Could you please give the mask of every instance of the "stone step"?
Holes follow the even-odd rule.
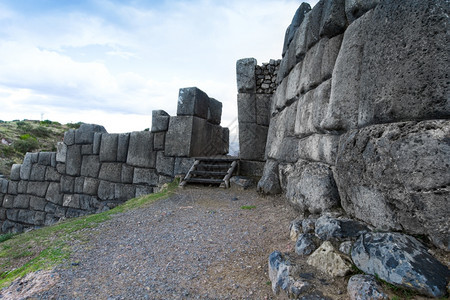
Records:
[[[214,171],[210,171],[194,170],[196,171],[192,171],[191,174],[196,175],[216,176],[223,176],[227,175],[227,172]]]
[[[223,183],[223,179],[204,178],[198,178],[192,177],[188,179],[185,181],[192,183],[206,183],[215,184],[219,184]]]

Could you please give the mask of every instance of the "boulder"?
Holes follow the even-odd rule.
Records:
[[[421,243],[414,238],[410,236],[398,233],[379,233],[367,233],[361,236],[355,243],[352,250],[352,259],[356,266],[367,274],[376,275],[381,279],[395,285],[414,290],[419,293],[432,297],[441,297],[447,294],[446,288],[447,282],[450,277],[450,272],[448,268],[433,257]]]
[[[152,124],[151,131],[154,132],[163,132],[168,130],[170,115],[166,112],[163,110],[153,110],[152,113]]]
[[[448,160],[450,153],[450,146],[447,139],[450,134],[450,120],[431,120],[429,121],[393,123],[384,125],[373,125],[357,130],[353,130],[341,136],[336,165],[337,182],[341,198],[341,204],[347,213],[372,225],[382,230],[401,229],[410,234],[427,234],[435,245],[444,249],[450,249],[448,234],[450,230],[448,219],[448,208],[450,173],[450,167]]]
[[[257,187],[257,191],[262,194],[268,194],[270,195],[282,193],[280,185],[278,171],[278,163],[273,160],[268,160],[265,165],[264,172],[262,177],[258,183]]]
[[[21,164],[13,164],[11,168],[10,175],[10,179],[14,181],[18,181],[20,180],[20,176]]]
[[[155,166],[156,152],[152,151],[153,147],[153,133],[145,131],[141,131],[139,132],[134,132],[130,133],[130,137],[127,158],[127,164],[132,166],[148,168],[154,168]]]
[[[319,32],[320,36],[324,36],[331,37],[335,36],[344,32],[347,26],[347,22],[345,8],[345,0],[329,0],[324,2]]]
[[[314,233],[315,231],[315,224],[317,220],[312,218],[307,218],[303,220],[302,221],[302,225],[301,223],[303,233]]]
[[[187,88],[181,88],[179,91],[177,111],[177,116],[195,116],[204,119],[208,119],[208,112],[210,99],[206,93],[196,87],[191,87]]]
[[[311,255],[310,254],[317,249],[317,248],[314,242],[314,234],[308,233],[304,233],[299,235],[295,245],[295,253],[301,256]]]
[[[358,275],[354,275],[349,279],[347,287],[347,292],[350,300],[388,300],[389,298],[387,294],[383,290],[379,283],[376,281],[374,276],[368,275],[356,274]]]
[[[290,226],[289,233],[290,231],[290,239],[295,242],[296,242],[299,236],[302,231],[302,217],[297,217],[295,220],[291,221]]]
[[[337,156],[340,136],[335,135],[313,134],[301,139],[298,143],[298,153],[300,158],[304,160],[310,161],[321,162],[330,165],[335,165]]]
[[[272,290],[274,294],[278,295],[281,290],[288,292],[290,284],[289,274],[290,268],[290,264],[283,256],[280,251],[275,251],[270,254],[268,261],[269,271],[269,277],[272,284]]]
[[[75,143],[78,144],[92,144],[94,139],[94,133],[96,132],[103,133],[107,133],[106,129],[103,126],[94,124],[83,124],[76,130],[75,131]]]
[[[325,241],[321,246],[308,257],[307,262],[308,264],[329,275],[333,277],[343,277],[352,272],[352,264],[350,259],[341,253],[334,249],[332,245],[329,241]]]
[[[253,58],[244,58],[246,59],[241,59],[237,61],[236,66],[237,88],[239,93],[255,93],[256,89],[255,68],[257,64],[257,60]]]
[[[245,190],[249,188],[254,186],[254,182],[253,179],[247,177],[239,176],[234,176],[230,178],[230,183],[231,187],[236,188],[240,190]]]
[[[370,230],[365,225],[352,219],[338,218],[331,217],[327,215],[324,215],[317,219],[315,226],[315,234],[322,240],[345,240],[349,238],[352,239],[358,238],[362,234]]]

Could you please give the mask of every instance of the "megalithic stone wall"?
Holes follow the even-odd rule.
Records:
[[[449,206],[450,192],[450,139],[449,67],[450,49],[448,16],[450,12],[449,1],[395,0],[390,1],[376,0],[355,1],[333,0],[320,0],[311,11],[302,3],[286,33],[283,54],[276,82],[278,86],[272,98],[270,123],[265,151],[266,162],[263,176],[258,185],[259,190],[264,193],[284,192],[291,203],[307,213],[320,213],[341,207],[350,215],[366,222],[381,230],[401,230],[410,234],[427,235],[435,245],[448,250],[450,238]],[[243,89],[244,97],[251,99],[252,89]],[[247,109],[239,111],[239,116],[246,116]]]
[[[117,134],[108,134],[102,125],[84,124],[78,129],[65,132],[64,141],[58,144],[56,152],[27,153],[22,164],[12,165],[10,180],[0,178],[0,224],[2,232],[20,232],[28,228],[33,228],[52,224],[63,218],[76,217],[109,209],[129,199],[151,193],[158,190],[164,183],[171,182],[176,175],[183,175],[188,171],[194,160],[194,156],[207,156],[228,154],[228,129],[220,127],[222,104],[218,101],[210,98],[203,92],[196,88],[180,89],[180,98],[178,102],[178,116],[173,117],[161,110],[153,111],[151,131],[145,131]],[[199,94],[203,97],[200,101]]]

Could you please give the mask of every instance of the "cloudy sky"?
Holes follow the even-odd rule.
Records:
[[[239,58],[255,57],[259,64],[280,58],[285,31],[301,1],[293,0],[195,0],[189,1],[121,0],[1,0],[0,5],[0,120],[10,121],[17,119],[47,119],[64,123],[79,121],[104,125],[109,133],[142,130],[151,126],[151,110],[162,109],[175,116],[179,88],[196,86],[223,103],[222,126],[233,126],[237,116],[235,63]],[[318,1],[307,1],[312,5]]]

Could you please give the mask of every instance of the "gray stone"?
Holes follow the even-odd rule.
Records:
[[[206,93],[196,87],[191,87],[187,88],[181,88],[179,91],[177,111],[177,116],[195,116],[204,119],[208,119],[208,111],[210,99]]]
[[[332,170],[326,165],[319,163],[309,163],[300,159],[295,165],[294,171],[287,176],[286,196],[290,203],[291,203],[301,211],[308,211],[312,213],[319,213],[331,210],[339,205],[339,195],[333,176]]]
[[[240,93],[237,95],[238,117],[239,124],[244,123],[256,123],[257,114],[256,111],[256,94],[254,93]]]
[[[7,219],[13,221],[17,222],[18,220],[18,214],[19,210],[17,209],[9,209],[6,211],[7,217]]]
[[[333,37],[344,32],[347,26],[347,22],[345,8],[345,0],[330,0],[328,1],[324,1],[324,5],[322,13],[321,26],[319,32],[321,36]]]
[[[22,164],[20,170],[20,179],[25,180],[29,180],[32,166],[32,158],[33,154],[28,152],[25,156]]]
[[[147,186],[143,186],[137,185],[136,188],[136,192],[135,197],[139,197],[147,195],[153,193],[154,189],[154,187]]]
[[[213,98],[210,98],[209,101],[208,112],[208,116],[207,118],[208,122],[209,122],[216,125],[220,125],[221,121],[222,111],[222,103],[219,101]]]
[[[347,213],[372,225],[382,230],[401,229],[410,234],[427,234],[435,245],[444,249],[450,249],[448,234],[450,230],[448,219],[448,208],[450,173],[450,167],[448,161],[450,154],[450,146],[447,139],[450,134],[450,120],[432,120],[430,121],[394,123],[383,125],[375,125],[348,132],[342,136],[336,166],[337,183],[341,198],[341,204]]]
[[[33,195],[40,197],[45,197],[47,191],[48,185],[49,187],[49,182],[29,182],[27,186],[27,193]]]
[[[79,145],[71,145],[73,146],[68,146],[67,150],[66,165],[66,173],[67,175],[78,176],[80,175],[82,160],[81,150],[81,146]]]
[[[359,238],[354,245],[352,251],[352,258],[356,266],[367,274],[376,275],[389,283],[413,290],[431,297],[441,297],[446,295],[446,290],[447,280],[450,276],[450,272],[448,268],[428,253],[427,249],[418,241],[413,237],[397,233],[366,233]]]
[[[46,168],[48,168],[44,165],[37,164],[33,164],[31,171],[29,180],[34,181],[44,181],[45,179]]]
[[[38,164],[40,165],[47,166],[51,166],[53,152],[39,152],[38,155]]]
[[[4,208],[0,208],[0,220],[4,221],[5,219],[6,221],[6,210],[8,210]],[[1,225],[0,227],[1,229]]]
[[[164,132],[157,132],[155,133],[154,134],[154,139],[153,146],[155,151],[162,150],[164,150],[165,144],[165,137],[166,133]]]
[[[17,195],[18,193],[18,183],[17,181],[13,181],[7,182],[9,181],[5,180],[7,184],[6,186],[8,191],[2,194],[6,194]],[[4,182],[3,183],[4,185]]]
[[[239,174],[244,176],[255,177],[261,177],[263,174],[265,162],[259,161],[241,160],[239,163]]]
[[[98,188],[99,184],[99,180],[92,178],[86,177],[83,184],[83,188],[82,192],[83,194],[94,195],[92,196],[97,195]]]
[[[324,118],[326,114],[330,98],[331,88],[331,84],[332,80],[330,79],[323,82],[314,90],[313,97],[312,111],[311,111],[309,123],[313,131],[322,133],[327,132],[321,127],[321,123]]]
[[[92,155],[93,153],[93,144],[85,144],[87,145],[82,145],[81,148],[81,153],[83,156],[86,155]]]
[[[195,160],[194,158],[190,158],[176,157],[175,160],[174,171],[174,175],[186,175],[189,170],[193,164]]]
[[[351,23],[368,11],[376,7],[380,2],[380,0],[345,0],[345,9],[346,17],[348,21],[349,25]]]
[[[83,156],[82,160],[81,171],[80,173],[82,177],[83,176],[89,177],[93,177],[95,178],[99,176],[100,167],[99,156],[97,155],[91,155],[89,156]]]
[[[320,38],[320,32],[321,26],[322,14],[324,7],[325,1],[319,1],[312,9],[310,13],[307,15],[310,15],[309,22],[307,23],[306,32],[306,49],[309,49],[308,50],[318,42]]]
[[[118,141],[119,135],[117,134],[102,134],[100,150],[99,156],[100,160],[100,162],[115,162],[117,161],[117,157]]]
[[[322,70],[322,59],[324,52],[325,47],[328,41],[328,38],[323,38],[307,52],[303,61],[299,85],[298,89],[302,95],[303,94],[309,91],[317,86],[321,83],[322,79],[321,68]]]
[[[99,175],[99,179],[113,182],[120,183],[121,182],[122,168],[122,163],[102,163],[100,169]]]
[[[129,138],[130,134],[128,133],[121,133],[123,134],[119,134],[118,140],[117,159],[118,162],[126,162],[127,158],[128,148],[129,142]]]
[[[314,126],[313,121],[313,108],[316,100],[314,96],[316,90],[312,90],[307,93],[301,97],[297,103],[297,114],[295,118],[295,134],[299,137],[305,137],[317,132]]]
[[[0,193],[6,194],[8,191],[8,182],[10,181],[6,180],[8,179],[0,178]]]
[[[268,261],[269,274],[269,278],[272,284],[272,290],[274,294],[278,295],[281,289],[286,292],[289,290],[289,273],[291,267],[289,261],[287,261],[279,251],[275,251],[270,254]]]
[[[339,246],[339,251],[347,255],[351,255],[351,251],[353,244],[353,242],[351,241],[343,241]]]
[[[35,213],[34,211],[26,210],[19,210],[18,212],[17,221],[20,222],[34,225],[35,221],[34,216],[35,218]]]
[[[72,208],[68,208],[65,216],[68,218],[72,218],[79,217],[85,215],[85,214],[86,213],[81,210]]]
[[[151,131],[154,132],[163,132],[168,130],[169,122],[170,115],[166,112],[162,110],[153,110],[152,113],[152,124]]]
[[[283,48],[282,55],[283,56],[284,56],[291,43],[294,38],[296,32],[299,27],[303,21],[305,17],[306,14],[311,10],[311,6],[307,3],[302,3],[297,10],[291,22],[286,31]]]
[[[280,160],[281,161],[296,161],[298,158],[298,153],[297,148],[299,142],[295,139],[291,139],[288,137],[295,137],[294,131],[296,118],[297,106],[295,105],[291,105],[272,118],[270,124],[267,136],[266,151],[266,157]]]
[[[338,240],[342,241],[351,238],[358,238],[362,234],[369,231],[366,225],[354,220],[342,218],[337,218],[331,217],[327,215],[324,215],[317,219],[315,226],[315,234],[322,240]]]
[[[29,208],[30,200],[30,196],[22,194],[16,196],[13,203],[13,208],[21,208],[25,209]]]
[[[45,217],[44,225],[47,226],[53,225],[54,224],[58,222],[60,218],[55,216],[56,215],[52,214],[47,213]]]
[[[110,182],[104,181],[100,181],[100,183],[98,189],[98,195],[99,199],[104,200],[102,201],[109,200],[114,200],[115,198],[115,184]]]
[[[278,169],[278,163],[273,160],[268,160],[265,165],[264,169],[264,173],[257,186],[257,190],[259,193],[272,195],[281,193],[281,189],[279,180]]]
[[[264,161],[265,157],[265,147],[267,139],[268,127],[262,126],[256,124],[246,123],[241,123],[239,131],[240,151],[239,155],[240,159],[262,161]]]
[[[152,186],[157,186],[158,180],[159,179],[157,174],[155,170],[154,169],[134,168],[133,184],[146,184]]]
[[[269,126],[271,113],[270,111],[272,95],[262,94],[256,94],[256,122],[258,125]]]
[[[271,113],[272,117],[275,114],[280,110],[286,106],[286,92],[287,84],[289,79],[288,78],[284,78],[280,83],[277,88],[273,96],[273,97],[271,105]]]
[[[329,165],[335,165],[337,156],[340,136],[334,135],[330,135],[314,134],[302,139],[298,141],[298,149],[299,157],[304,160],[312,161],[321,162],[325,163]]]
[[[127,164],[138,167],[153,168],[155,167],[155,163],[156,153],[152,151],[153,147],[153,133],[144,131],[134,132],[130,133],[130,138],[127,159]]]
[[[241,190],[245,190],[254,186],[254,182],[253,179],[247,177],[239,176],[234,176],[230,178],[230,184],[232,188],[235,188]]]
[[[41,211],[36,211],[34,217],[34,225],[39,226],[43,226],[45,222],[46,214],[45,212]]]
[[[381,286],[376,280],[374,276],[368,275],[356,274],[358,275],[354,275],[349,279],[347,287],[347,293],[351,300],[380,300],[389,299],[388,295],[383,291]]]
[[[123,164],[122,167],[121,182],[124,183],[132,183],[134,174],[134,168],[126,164]]]
[[[62,193],[73,193],[74,191],[74,189],[75,177],[67,176],[62,176],[60,184],[60,189]]]
[[[23,181],[19,181],[17,190],[19,194],[23,194],[27,193],[27,191],[28,181],[21,180]]]
[[[75,143],[78,144],[92,144],[94,139],[94,133],[97,132],[103,133],[107,133],[106,129],[103,126],[94,124],[83,124],[76,130],[75,131]]]
[[[101,143],[102,135],[104,135],[100,132],[96,132],[94,133],[93,144],[93,154],[98,155],[100,152]]]
[[[299,235],[295,245],[295,253],[301,256],[311,255],[310,254],[317,249],[313,239],[314,238],[314,234],[309,233],[305,233]]]
[[[56,152],[51,152],[51,161],[50,166],[54,168],[55,168],[57,164],[56,157]]]
[[[3,200],[2,207],[5,208],[12,208],[13,206],[14,201],[15,197],[12,195],[5,195],[5,196]]]
[[[75,131],[74,129],[70,129],[64,133],[64,144],[68,145],[69,146],[74,144],[75,142]]]
[[[11,168],[10,175],[10,179],[14,181],[16,181],[20,180],[20,176],[21,164],[13,164]]]
[[[290,234],[290,238],[292,241],[296,242],[298,238],[301,233],[302,229],[302,221],[303,217],[297,217],[295,220],[291,221],[290,226],[289,232]]]
[[[85,178],[83,177],[77,177],[75,178],[74,187],[74,193],[80,194],[83,193],[83,189],[84,183]]]
[[[115,199],[121,201],[125,201],[131,199],[135,197],[136,189],[137,188],[133,185],[121,184],[117,184],[115,187]]]
[[[317,220],[312,218],[307,218],[303,220],[301,224],[303,233],[314,233],[315,231],[315,224]]]
[[[352,264],[350,259],[346,256],[336,250],[329,241],[325,241],[321,246],[308,257],[307,262],[309,265],[313,266],[319,270],[333,277],[343,277],[352,272]]]
[[[63,194],[60,193],[60,185],[57,183],[51,182],[49,185],[45,198],[46,200],[58,205],[62,205]]]
[[[58,162],[65,163],[66,161],[67,150],[67,146],[66,144],[62,142],[58,142],[57,145],[56,161]]]
[[[286,99],[277,103],[277,107],[281,108],[285,105],[288,105],[298,100],[299,99],[301,78],[302,76],[302,70],[303,62],[301,62],[295,65],[295,66],[289,74],[287,78],[286,89],[284,97]],[[277,99],[278,102],[281,99]]]
[[[30,197],[30,201],[29,203],[30,209],[40,211],[44,211],[47,202],[44,198],[32,196]]]
[[[164,152],[159,151],[161,152],[157,152],[156,166],[156,170],[159,175],[165,175],[170,177],[174,177],[174,168],[175,158],[173,157],[168,157],[164,156]]]
[[[257,60],[253,58],[244,58],[246,59],[241,59],[237,61],[236,66],[237,84],[237,88],[239,93],[255,93],[256,87],[255,68],[257,64]]]
[[[341,34],[327,40],[327,41],[323,50],[323,53],[321,65],[321,80],[324,81],[330,79],[336,62],[337,57],[339,53],[343,38],[345,34]]]
[[[305,15],[305,17],[303,21],[296,32],[293,39],[294,43],[291,47],[295,54],[297,61],[302,61],[308,49],[307,48],[307,29],[311,20],[312,15],[309,13]],[[277,80],[278,82],[278,76]],[[281,65],[280,68],[281,70]]]
[[[56,168],[52,167],[47,167],[45,177],[45,181],[55,182],[59,182],[61,178],[61,174],[58,172]]]
[[[58,173],[61,174],[65,174],[66,172],[65,173],[66,168],[65,167],[65,163],[57,163],[56,168]]]

